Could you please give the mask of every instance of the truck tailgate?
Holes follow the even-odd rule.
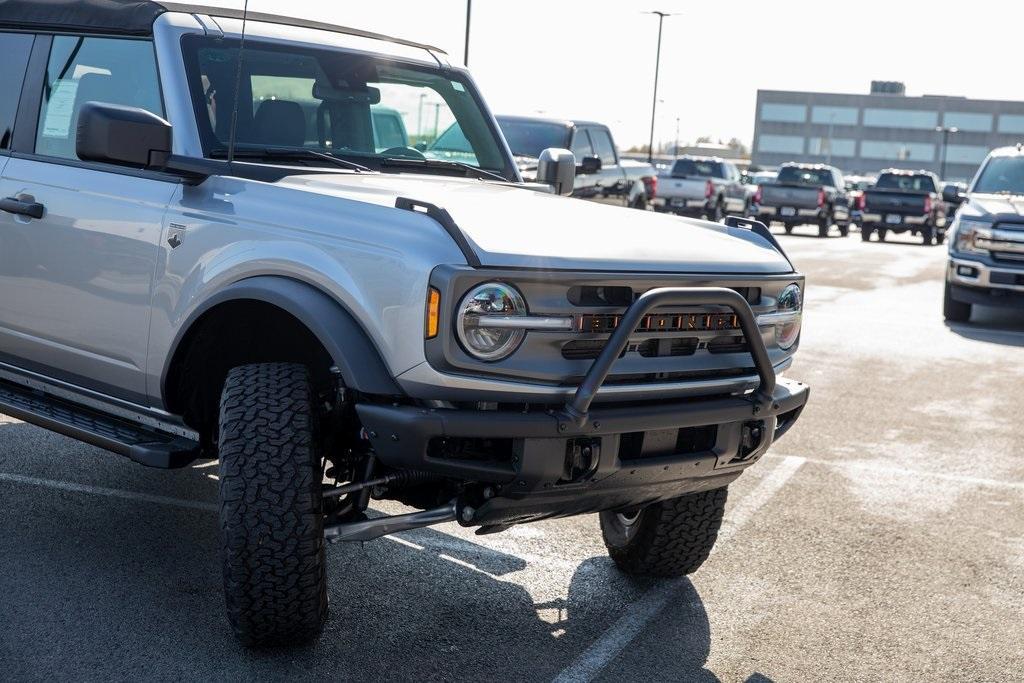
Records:
[[[658,186],[658,195],[665,198],[670,199],[700,200],[706,198],[707,179],[698,177],[692,178],[677,178],[669,176],[660,176]]]
[[[797,209],[816,209],[818,206],[819,188],[810,186],[764,185],[762,189],[762,196],[761,205],[769,207],[791,207]]]
[[[865,192],[865,213],[878,214],[921,215],[925,214],[925,199],[927,195],[923,193],[912,193],[900,191],[875,190],[870,189]]]

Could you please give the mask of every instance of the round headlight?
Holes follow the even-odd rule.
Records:
[[[778,313],[790,313],[794,314],[790,319],[775,325],[776,342],[782,350],[788,350],[795,344],[800,334],[802,311],[802,292],[799,286],[795,284],[791,284],[784,288],[778,299]]]
[[[461,301],[458,308],[456,323],[457,336],[465,351],[479,360],[494,361],[503,359],[515,351],[525,336],[525,329],[505,324],[509,317],[528,315],[528,310],[522,295],[512,286],[501,283],[486,283],[473,288]]]

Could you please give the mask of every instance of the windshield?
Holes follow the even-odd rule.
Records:
[[[784,167],[778,172],[777,181],[780,184],[793,184],[817,186],[831,186],[833,181],[831,172],[826,169],[820,169],[793,167]]]
[[[516,156],[539,158],[542,151],[548,148],[568,148],[569,127],[561,124],[549,122],[521,120],[504,117],[496,117],[512,153]]]
[[[349,158],[363,165],[386,159],[455,161],[503,174],[508,160],[470,85],[459,76],[427,67],[407,65],[369,55],[291,45],[246,41],[241,77],[237,78],[239,42],[189,36],[184,40],[187,72],[206,153],[211,156],[223,156],[229,144],[236,79],[240,86],[235,152],[249,157],[267,150],[305,150]]]
[[[1008,156],[1004,157],[992,157],[984,167],[973,188],[973,192],[980,193],[1024,195],[1024,156]]]
[[[704,177],[724,178],[724,172],[723,165],[719,162],[707,160],[678,159],[672,168],[671,175],[678,178],[683,178],[691,176]]]
[[[927,192],[932,193],[938,191],[932,177],[927,175],[886,174],[882,174],[875,185],[876,189],[895,189],[910,192]]]

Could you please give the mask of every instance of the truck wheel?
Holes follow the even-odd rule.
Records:
[[[632,201],[631,208],[642,210],[647,210],[648,206],[648,202],[647,198],[645,194],[640,194]]]
[[[834,221],[834,217],[831,212],[819,220],[818,231],[819,237],[824,238],[828,237],[831,226]]]
[[[785,224],[784,226],[784,230],[787,235],[792,234],[794,227],[792,224]]]
[[[923,245],[929,246],[937,242],[935,238],[935,228],[932,226],[925,226],[922,230],[922,235]]]
[[[668,577],[689,574],[697,570],[707,558],[716,540],[723,516],[728,490],[723,488],[696,493],[649,505],[630,513],[600,512],[600,522],[604,541],[609,554],[619,568],[627,574]]]
[[[247,647],[292,644],[310,641],[320,633],[328,614],[321,488],[322,462],[317,441],[317,414],[308,370],[300,364],[265,363],[236,367],[228,373],[220,400],[219,441],[220,534],[227,615],[237,638]]]
[[[954,299],[951,294],[951,288],[948,280],[945,284],[944,294],[943,311],[945,320],[952,322],[963,323],[968,322],[972,311],[972,304],[961,302]]]
[[[851,227],[850,221],[839,225],[839,229],[841,237],[848,237],[850,230],[850,225]]]
[[[707,219],[713,222],[721,222],[725,214],[723,203],[720,198],[716,203],[711,213]]]
[[[884,228],[880,228],[879,230],[878,228],[878,239],[880,242],[884,242],[888,231]]]
[[[866,226],[862,225],[860,230],[861,234],[861,240],[864,242],[869,242],[872,233],[872,229]]]

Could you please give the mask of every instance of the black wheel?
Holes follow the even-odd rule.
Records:
[[[792,224],[786,224],[785,223],[784,228],[786,234],[792,234],[794,227]]]
[[[862,225],[861,228],[861,240],[864,242],[869,242],[872,233],[872,229]]]
[[[831,226],[835,219],[830,211],[827,215],[819,219],[818,232],[819,237],[824,238],[828,236]]]
[[[723,218],[725,214],[723,203],[720,198],[716,203],[711,213],[708,217],[708,220],[715,222],[720,222]]]
[[[707,558],[716,540],[722,521],[727,495],[726,487],[671,499],[629,512],[600,512],[600,523],[605,544],[610,556],[621,570],[629,574],[668,577],[689,574],[697,570]]]
[[[228,372],[220,402],[219,437],[220,533],[227,615],[237,638],[248,647],[293,644],[310,641],[319,634],[327,617],[327,602],[322,504],[322,462],[319,449],[316,407],[308,371],[302,364],[266,363],[237,367]]]
[[[850,228],[851,224],[848,222],[839,225],[839,232],[842,237],[848,237],[850,232]]]
[[[880,228],[879,230],[878,228],[878,239],[880,242],[884,242],[888,231],[884,228]]]
[[[948,280],[945,284],[944,294],[943,311],[945,320],[952,322],[963,323],[969,321],[972,310],[972,304],[961,302],[954,299],[951,294],[951,288]]]
[[[935,232],[935,228],[932,226],[926,226],[921,230],[922,237],[922,241],[923,245],[928,246],[933,244],[937,244]]]
[[[642,210],[647,210],[648,206],[648,202],[646,194],[640,194],[635,198],[631,204],[631,208]]]

